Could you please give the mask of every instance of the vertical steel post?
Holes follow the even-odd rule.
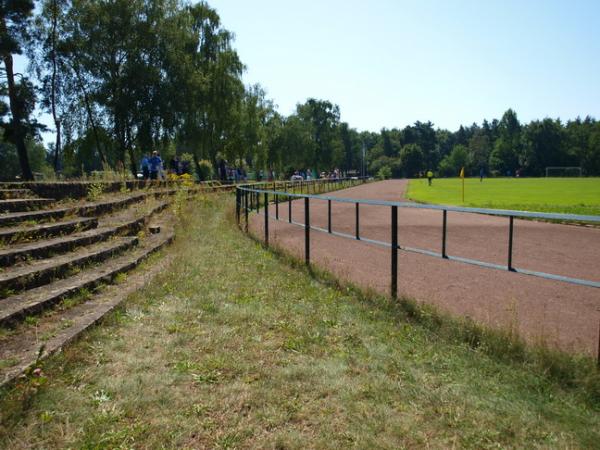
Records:
[[[600,369],[600,322],[599,325],[598,342],[598,348],[597,365],[598,369]]]
[[[265,246],[267,246],[268,248],[269,242],[269,228],[268,215],[269,211],[268,202],[268,193],[264,192],[264,220],[265,242]]]
[[[391,295],[395,300],[397,297],[398,267],[398,223],[397,219],[398,215],[398,206],[391,206]]]
[[[245,231],[248,232],[249,226],[249,195],[248,191],[244,191],[245,203]]]
[[[276,220],[279,220],[279,205],[278,194],[275,194],[275,204]]]
[[[260,211],[260,193],[258,192],[256,192],[256,195],[257,205],[256,209],[257,215]]]
[[[447,226],[447,210],[443,210],[443,221],[442,242],[442,258],[447,258],[446,250],[446,246]]]
[[[236,221],[239,226],[240,216],[240,192],[238,188],[236,186]]]
[[[330,199],[328,199],[328,233],[332,233],[332,226],[331,213],[332,203]]]
[[[510,215],[509,220],[509,229],[508,250],[508,267],[507,267],[509,271],[513,271],[512,261],[513,245],[513,237],[514,221],[514,217]]]
[[[292,203],[291,196],[289,196],[288,199],[288,219],[289,223],[292,223]]]
[[[304,203],[305,215],[305,261],[308,266],[310,263],[310,220],[309,203],[309,199],[307,196]]]
[[[360,203],[356,202],[355,207],[355,211],[356,215],[355,220],[355,234],[356,240],[360,240],[359,231],[359,204]]]

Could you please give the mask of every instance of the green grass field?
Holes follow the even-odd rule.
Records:
[[[428,186],[427,179],[420,179],[410,180],[407,197],[413,200],[421,202],[441,204],[548,212],[600,215],[600,178],[485,178],[482,183],[476,178],[466,178],[465,183],[465,202],[461,200],[462,184],[461,179],[456,178],[448,179],[434,179],[432,186]]]
[[[0,448],[273,448],[277,449],[400,448],[594,448],[600,441],[600,411],[580,382],[574,379],[566,387],[550,374],[558,370],[540,370],[530,359],[493,357],[489,342],[471,329],[467,343],[446,334],[432,314],[409,312],[396,302],[325,284],[282,260],[239,232],[231,220],[231,198],[220,196],[195,203],[180,226],[174,248],[176,261],[149,286],[133,295],[101,325],[45,363],[44,372],[49,381],[36,393],[15,389],[0,390]],[[577,372],[562,370],[570,376]]]

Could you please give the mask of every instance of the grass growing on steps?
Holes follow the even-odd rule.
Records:
[[[338,448],[459,447],[482,448],[513,447],[594,447],[600,440],[599,413],[572,391],[567,391],[523,365],[501,361],[471,347],[440,338],[423,326],[408,323],[402,310],[382,300],[367,301],[354,291],[334,289],[289,266],[240,233],[231,223],[224,196],[196,204],[179,230],[174,263],[147,288],[131,297],[122,309],[60,355],[47,362],[44,371],[47,382],[39,387],[0,392],[0,447],[15,448],[43,447],[104,448]]]

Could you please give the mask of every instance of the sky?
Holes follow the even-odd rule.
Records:
[[[246,84],[260,83],[283,115],[292,114],[296,105],[311,97],[328,100],[340,106],[342,120],[359,130],[379,131],[383,127],[400,128],[418,121],[432,121],[436,127],[456,130],[460,126],[500,117],[509,108],[513,108],[522,122],[548,117],[566,120],[589,115],[600,119],[600,1],[548,1],[389,0],[306,0],[302,1],[280,0],[209,0],[209,4],[219,13],[224,27],[235,34],[234,45],[247,68],[243,78]]]

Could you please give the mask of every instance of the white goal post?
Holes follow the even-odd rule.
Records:
[[[546,167],[546,177],[582,177],[582,168],[574,166],[559,166],[557,167]]]

